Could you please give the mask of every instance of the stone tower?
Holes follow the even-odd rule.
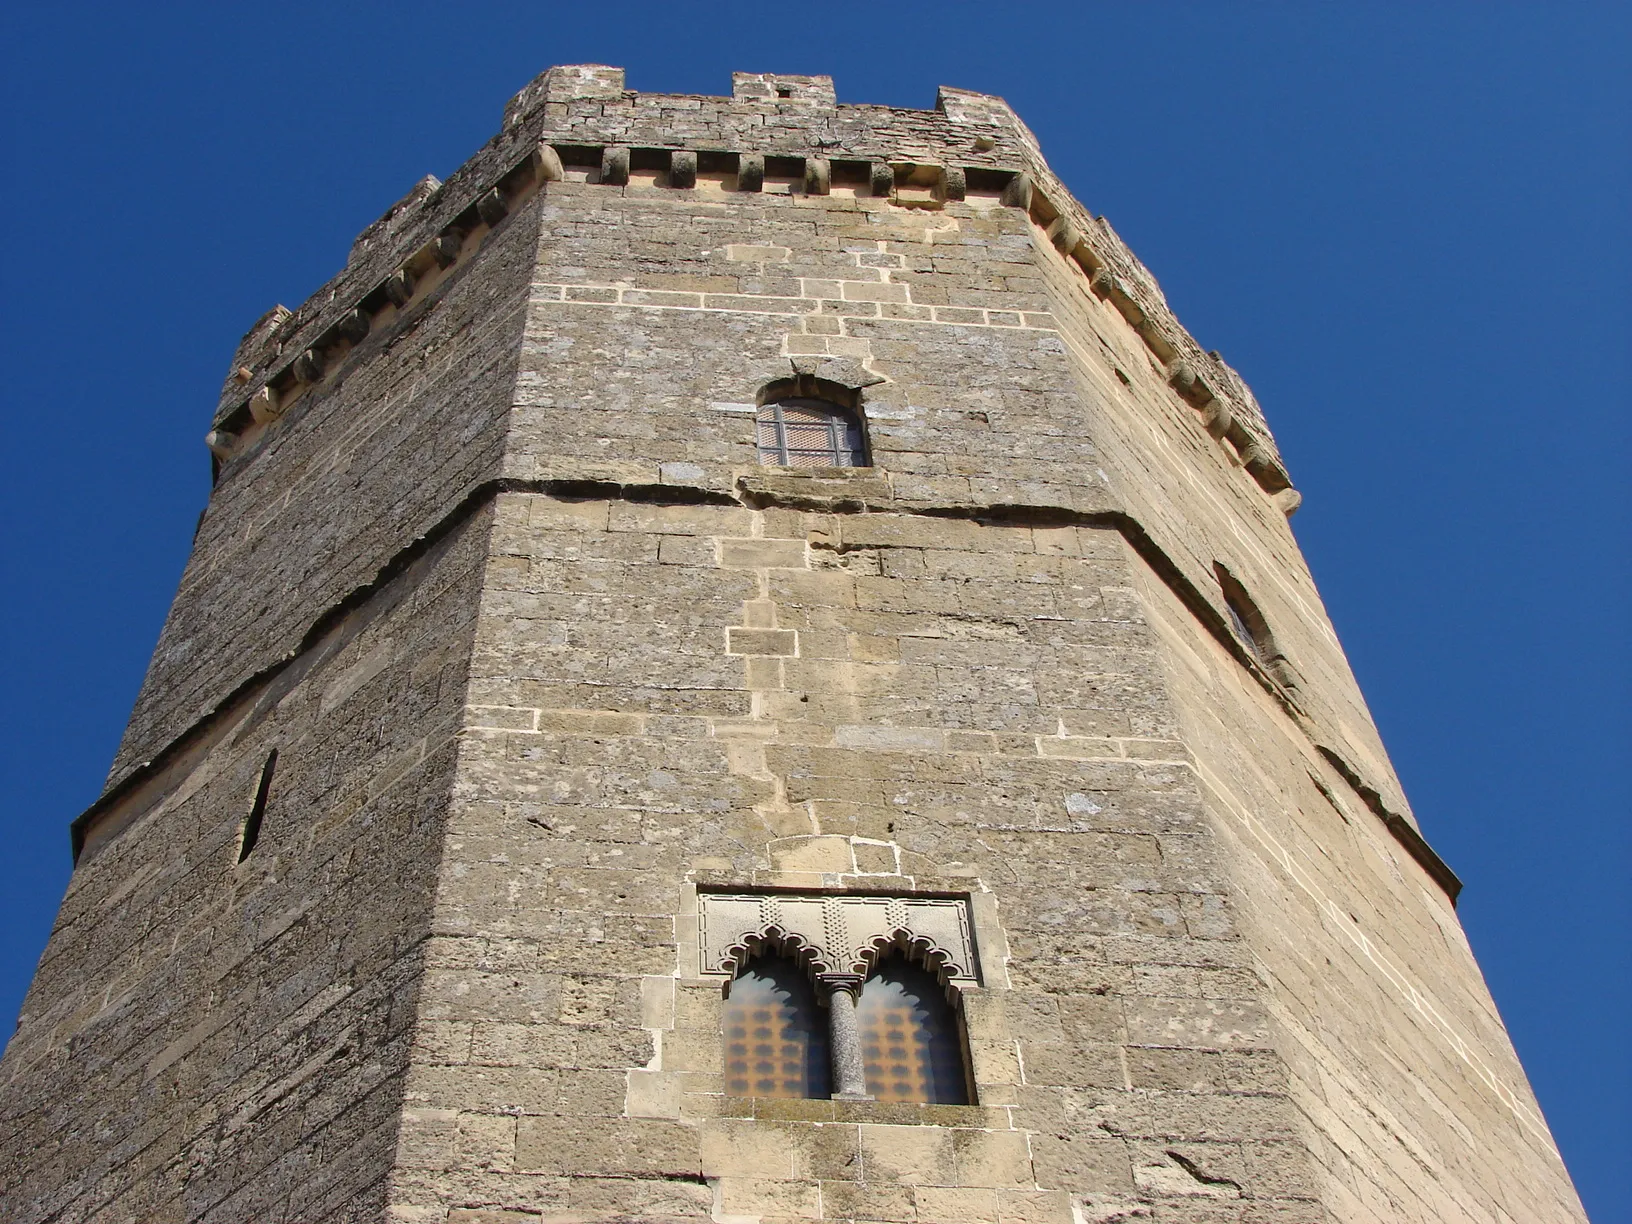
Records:
[[[500,132],[445,184],[428,178],[358,237],[345,268],[302,307],[265,315],[238,348],[209,437],[218,483],[103,796],[75,822],[73,881],[0,1072],[0,1196],[8,1221],[498,1224],[634,1221],[1362,1222],[1529,1224],[1585,1218],[1455,918],[1456,878],[1421,838],[1287,523],[1299,500],[1247,386],[1179,326],[1146,269],[1048,170],[1029,131],[1000,99],[946,88],[928,112],[836,104],[829,78],[738,73],[731,98],[633,94],[613,67],[551,68],[509,103]]]

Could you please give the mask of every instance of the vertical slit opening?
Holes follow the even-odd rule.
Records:
[[[256,794],[250,813],[245,820],[238,862],[243,863],[254,849],[258,839],[267,803],[278,754],[274,748],[269,753],[262,769]]]

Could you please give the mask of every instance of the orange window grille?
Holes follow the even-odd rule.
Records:
[[[970,1095],[957,1016],[940,983],[926,970],[896,957],[883,962],[864,984],[856,1009],[868,1092],[880,1101],[922,1102],[944,1104],[969,1104]]]
[[[725,1092],[738,1096],[825,1098],[831,1095],[831,1077],[826,1015],[819,1007],[811,980],[797,964],[785,958],[760,957],[752,959],[731,985],[723,1010]]]
[[[865,445],[860,425],[852,414],[838,405],[815,399],[789,399],[766,405],[759,410],[756,423],[757,446],[762,465],[801,468],[849,467],[866,466]]]

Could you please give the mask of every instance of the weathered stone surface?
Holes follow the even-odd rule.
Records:
[[[554,68],[511,101],[500,135],[443,185],[428,180],[361,235],[345,270],[297,311],[269,314],[239,345],[216,418],[221,476],[103,798],[78,824],[81,860],[0,1074],[0,1196],[16,1220],[639,1221],[1582,1220],[1579,1207],[1456,923],[1446,872],[1421,840],[1285,519],[1294,499],[1251,391],[1183,332],[1138,260],[1063,190],[1002,100],[946,88],[933,112],[836,105],[830,79],[738,73],[731,99],[629,93],[614,67]],[[698,891],[958,897],[958,994],[976,1104],[754,1099],[724,1095],[721,957],[711,959]],[[761,398],[789,385],[841,394],[865,420],[870,469],[786,471],[759,466],[753,417]],[[1248,590],[1286,667],[1269,668],[1232,627],[1219,572]],[[275,748],[260,841],[240,864],[241,831]]]

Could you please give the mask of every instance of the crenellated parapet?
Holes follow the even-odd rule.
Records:
[[[736,73],[731,98],[626,91],[621,68],[574,64],[548,69],[510,100],[500,132],[444,184],[429,175],[356,238],[346,268],[294,312],[278,307],[258,321],[239,345],[207,440],[219,466],[249,453],[260,436],[302,398],[336,377],[371,336],[422,308],[511,212],[556,180],[622,189],[654,187],[715,197],[848,195],[896,208],[947,209],[983,202],[1022,210],[1040,230],[1040,243],[1081,273],[1082,290],[1114,306],[1168,374],[1173,393],[1195,410],[1210,433],[1288,515],[1299,503],[1259,406],[1236,372],[1192,338],[1170,311],[1155,280],[1104,220],[1086,211],[1050,170],[1032,133],[1002,99],[943,86],[931,111],[837,103],[831,77]]]

